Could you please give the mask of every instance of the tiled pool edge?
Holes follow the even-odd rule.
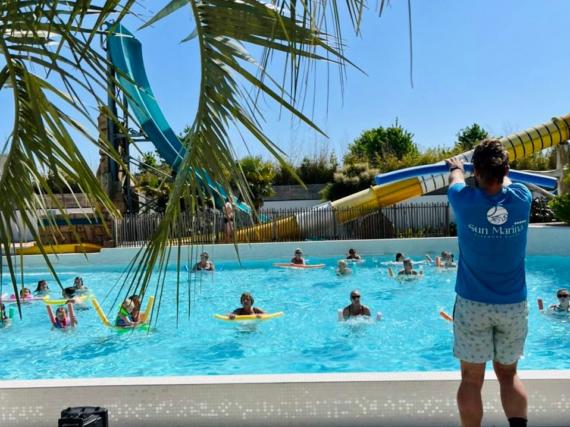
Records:
[[[110,413],[112,427],[213,426],[370,426],[458,426],[455,398],[459,377],[458,372],[410,372],[402,373],[309,374],[128,378],[8,381],[0,382],[0,426],[52,427],[57,421],[61,410],[68,406],[95,405],[106,407]],[[522,371],[521,375],[529,390],[529,417],[534,427],[568,426],[567,414],[570,410],[570,371]],[[484,392],[486,416],[484,426],[507,426],[501,407],[498,386],[492,372],[488,372]]]

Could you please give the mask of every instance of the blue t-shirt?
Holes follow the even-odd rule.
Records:
[[[456,217],[458,240],[460,253],[455,291],[463,298],[484,303],[503,304],[517,303],[525,300],[527,295],[525,272],[525,256],[529,216],[532,196],[529,190],[523,184],[511,184],[493,196],[489,196],[480,189],[467,186],[463,183],[455,183],[448,188],[448,197]]]

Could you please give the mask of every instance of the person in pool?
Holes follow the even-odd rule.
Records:
[[[260,315],[266,313],[262,309],[253,306],[254,302],[254,299],[250,292],[246,292],[241,294],[240,301],[243,307],[238,308],[228,315],[229,319],[234,319],[238,316],[249,315],[256,315],[259,319]]]
[[[356,253],[355,249],[351,248],[350,248],[347,255],[346,259],[349,260],[357,261],[362,259],[361,256]]]
[[[46,280],[39,280],[37,284],[36,291],[35,289],[34,294],[37,296],[44,296],[48,294],[49,290],[49,288]]]
[[[397,277],[400,278],[404,278],[408,279],[414,277],[418,277],[423,275],[423,271],[418,271],[413,269],[413,265],[410,258],[405,258],[403,261],[403,269],[398,272]],[[394,277],[394,274],[391,268],[388,268],[388,273],[390,277]]]
[[[557,291],[557,297],[560,303],[556,304],[552,304],[548,309],[553,312],[562,313],[566,313],[570,312],[570,302],[569,293],[568,289],[562,288]]]
[[[350,275],[352,272],[353,271],[349,268],[347,268],[347,264],[345,260],[339,260],[338,263],[338,267],[336,271],[337,275],[339,276]]]
[[[52,319],[52,326],[57,329],[64,329],[77,326],[77,320],[75,316],[73,305],[72,303],[67,303],[68,308],[60,307],[57,308],[54,316],[49,305],[46,305],[50,319]]]
[[[436,257],[435,264],[437,267],[446,268],[455,268],[458,266],[457,265],[454,261],[454,256],[451,252],[447,251],[442,251],[440,257]]]
[[[19,294],[21,300],[26,300],[31,299],[33,298],[32,291],[28,288],[25,287],[21,289]]]
[[[359,290],[353,290],[350,295],[351,304],[345,307],[342,314],[344,321],[352,317],[365,316],[371,317],[370,309],[366,306],[361,304],[361,295]]]
[[[129,297],[133,303],[134,304],[134,308],[131,314],[131,316],[135,322],[137,322],[141,321],[140,317],[140,313],[141,303],[139,295],[134,294]]]
[[[131,298],[126,298],[121,305],[120,309],[117,315],[115,322],[115,326],[123,328],[130,328],[138,326],[141,323],[133,318],[133,313],[137,307]]]
[[[305,265],[305,259],[302,257],[303,253],[301,249],[300,248],[296,248],[298,249],[295,249],[294,256],[291,260],[291,264],[300,265]]]
[[[404,254],[402,253],[396,253],[395,258],[395,262],[399,263],[400,262],[404,262],[405,258]]]
[[[197,262],[194,266],[192,270],[193,272],[200,271],[214,271],[215,267],[213,262],[209,261],[209,254],[206,252],[202,252],[200,255],[200,261]]]
[[[84,285],[82,277],[78,276],[79,277],[75,277],[73,287],[75,290],[77,294],[82,294],[88,292],[88,288]]]
[[[6,307],[4,303],[0,302],[0,327],[6,327],[10,325],[11,324],[11,320],[7,312],[6,311]]]

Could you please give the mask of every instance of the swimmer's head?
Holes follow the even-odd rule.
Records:
[[[350,255],[354,255],[355,254],[355,250],[352,248],[350,248],[348,252]]]
[[[490,139],[482,140],[474,149],[472,160],[476,181],[484,185],[502,184],[504,177],[509,173],[509,157],[501,142],[497,139]]]
[[[46,280],[39,280],[37,284],[37,288],[36,291],[42,291],[49,290],[49,288]]]
[[[403,261],[403,265],[406,270],[410,269],[410,271],[413,267],[412,260],[409,258],[405,258]]]
[[[32,294],[29,288],[22,288],[20,291],[20,298],[25,298]]]
[[[354,302],[360,302],[361,295],[359,290],[358,289],[354,289],[356,290],[351,291],[350,296],[350,300]]]
[[[73,298],[75,295],[75,287],[66,287],[68,288],[64,288],[62,293],[64,298]]]
[[[82,278],[78,276],[74,280],[74,286],[76,289],[80,289],[84,287],[83,280]]]
[[[560,299],[568,299],[570,294],[568,290],[569,289],[563,288],[557,290],[557,298]]]
[[[445,261],[452,261],[453,259],[453,255],[451,252],[447,251],[442,251],[441,254],[441,258]]]
[[[301,257],[303,253],[301,249],[300,248],[296,248],[294,254],[297,257]]]
[[[396,262],[400,262],[404,261],[404,257],[405,258],[403,254],[401,253],[397,253],[395,258]]]
[[[63,307],[58,307],[55,314],[56,316],[57,317],[63,320],[64,319],[67,317],[67,310]]]
[[[201,253],[200,256],[201,259],[207,260],[209,259],[209,255],[207,251],[206,253],[205,251]]]
[[[123,303],[122,305],[128,313],[130,313],[134,310],[135,306],[134,302],[130,299],[132,298],[126,298]]]
[[[245,292],[241,294],[240,301],[242,305],[246,305],[246,303],[249,303],[249,305],[253,306],[254,302],[254,299],[250,292]]]
[[[347,264],[345,260],[339,260],[338,263],[338,267],[341,269],[345,269]]]

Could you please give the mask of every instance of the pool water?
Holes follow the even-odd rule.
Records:
[[[425,277],[418,281],[401,283],[387,276],[386,257],[368,257],[363,264],[355,265],[353,276],[337,277],[335,273],[336,259],[312,258],[311,263],[326,263],[326,269],[298,271],[274,268],[271,263],[284,260],[271,260],[242,263],[218,263],[219,272],[193,274],[190,283],[182,283],[177,328],[176,299],[176,273],[174,267],[169,270],[157,326],[149,333],[139,332],[120,334],[104,327],[93,309],[77,312],[79,326],[73,331],[51,330],[44,303],[38,302],[24,306],[24,320],[15,319],[11,327],[0,330],[1,350],[0,379],[31,379],[136,376],[166,376],[385,371],[444,371],[457,369],[458,363],[452,356],[452,325],[438,316],[440,307],[451,313],[453,309],[455,272],[438,272],[434,267],[424,266]],[[556,288],[570,287],[570,257],[533,256],[526,259],[530,309],[529,332],[525,355],[520,364],[521,369],[570,369],[570,318],[548,316],[538,313],[536,297],[543,297],[546,306],[555,302]],[[94,265],[87,267],[57,267],[64,284],[71,286],[74,277],[81,274],[85,283],[96,295],[106,311],[110,308],[123,267]],[[283,317],[261,322],[225,322],[212,318],[215,313],[227,313],[238,307],[240,294],[245,291],[253,292],[255,305],[269,312],[284,311]],[[369,306],[373,314],[383,313],[380,322],[337,322],[337,311],[350,303],[349,294],[355,287],[361,291],[363,304]],[[40,278],[50,279],[47,270],[25,269],[25,284],[33,289]],[[8,282],[4,276],[3,291],[7,291]],[[52,280],[51,289],[58,288]]]

